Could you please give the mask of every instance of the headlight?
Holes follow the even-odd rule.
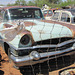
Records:
[[[27,34],[23,36],[20,41],[22,43],[20,44],[27,45],[30,41],[31,39],[29,35],[28,36]]]

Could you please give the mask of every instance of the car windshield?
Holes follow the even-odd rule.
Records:
[[[17,8],[13,9],[9,9],[9,13],[8,18],[12,20],[15,19],[21,19],[30,18],[34,18],[38,19],[43,18],[43,16],[40,9],[38,8]]]

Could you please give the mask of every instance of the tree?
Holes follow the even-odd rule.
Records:
[[[48,6],[53,7],[54,5],[55,3],[55,6],[63,1],[61,0],[33,0],[33,1],[35,5],[35,6],[42,7],[44,5],[42,4],[47,4]],[[52,5],[53,3],[53,6]]]
[[[47,1],[49,0],[34,0],[35,6],[42,7],[44,5],[42,4],[47,4],[47,6],[49,2]]]
[[[15,5],[24,5],[22,6],[26,5],[26,1],[24,0],[17,0],[16,2],[15,0]]]
[[[34,6],[35,4],[31,1],[29,1],[27,5],[30,6]]]
[[[50,3],[57,4],[63,1],[61,0],[49,0]]]

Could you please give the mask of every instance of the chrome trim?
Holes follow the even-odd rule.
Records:
[[[28,56],[16,57],[12,55],[10,57],[12,59],[16,66],[20,67],[20,66],[26,66],[26,65],[34,65],[34,64],[41,63],[45,61],[50,60],[50,59],[55,58],[56,55],[60,55],[61,54],[62,56],[68,54],[68,53],[70,54],[69,52],[71,51],[73,51],[73,54],[75,50],[74,47],[70,47],[70,48],[61,51],[47,52],[46,53],[39,53],[40,54],[40,59],[35,61],[30,55],[27,55]],[[64,52],[65,54],[63,54]],[[51,56],[53,56],[52,58]],[[68,53],[65,52],[68,52]],[[63,54],[63,55],[62,54]],[[55,56],[54,55],[55,55]],[[59,56],[58,56],[59,57]],[[41,59],[42,58],[42,59]]]
[[[60,47],[70,43],[75,42],[75,40],[69,40],[67,41],[66,41],[62,43],[60,43],[56,45],[51,45],[53,44],[47,45],[38,45],[30,47],[21,48],[17,48],[10,44],[10,46],[16,50],[23,50],[32,49],[43,48],[47,48]]]

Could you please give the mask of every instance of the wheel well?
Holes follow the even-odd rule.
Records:
[[[8,50],[9,46],[5,41],[4,44],[4,49],[6,54],[8,55]]]

